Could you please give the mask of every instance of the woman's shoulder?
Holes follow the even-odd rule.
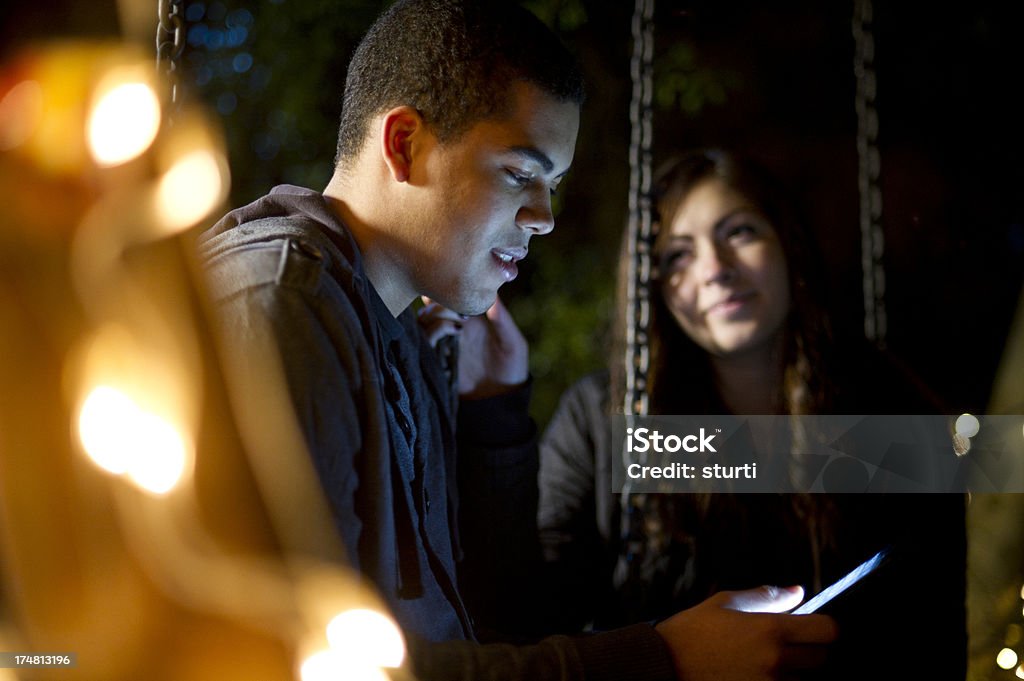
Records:
[[[839,368],[835,383],[836,387],[833,409],[834,413],[861,414],[940,414],[949,412],[941,399],[896,353],[878,348],[865,341],[850,344],[839,351],[837,364]]]
[[[610,372],[606,369],[601,369],[585,375],[572,384],[563,394],[560,401],[560,407],[570,404],[581,405],[585,406],[589,409],[599,410],[603,413],[608,413],[610,398]]]
[[[592,438],[596,432],[602,432],[608,427],[610,391],[609,373],[606,369],[586,375],[579,379],[563,392],[557,407],[545,432],[543,441],[547,442],[565,436],[567,432],[586,433]]]

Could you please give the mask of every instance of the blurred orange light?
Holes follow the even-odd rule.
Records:
[[[79,412],[79,434],[84,448],[92,461],[105,470],[116,475],[125,474],[137,485],[146,491],[159,495],[165,494],[175,487],[184,474],[187,462],[187,447],[180,433],[164,419],[139,407],[133,399],[118,389],[101,384],[90,392]]]
[[[26,80],[17,84],[0,99],[0,152],[7,151],[19,147],[29,139],[38,125],[43,113],[43,93],[40,84],[34,80]]]
[[[336,681],[341,678],[350,681],[388,681],[388,676],[378,668],[353,663],[340,653],[330,650],[323,650],[312,655],[303,662],[300,671],[301,681]]]
[[[83,446],[92,461],[105,470],[114,474],[123,474],[128,470],[131,453],[131,443],[122,425],[136,415],[137,409],[129,397],[123,393],[111,387],[101,385],[91,391],[81,407],[79,414],[79,435]]]
[[[336,616],[327,626],[327,637],[332,650],[343,655],[348,659],[359,660],[368,666],[387,667],[398,668],[405,658],[405,645],[399,628],[391,618],[374,610],[359,608],[345,611]]]
[[[88,144],[94,160],[101,166],[112,166],[121,164],[136,158],[147,150],[155,139],[160,126],[161,110],[159,99],[150,84],[132,78],[131,74],[114,72],[110,78],[113,83],[99,90],[99,95],[89,115],[88,128]]]
[[[197,149],[186,154],[173,165],[161,178],[157,190],[157,208],[161,219],[172,231],[187,228],[199,222],[215,208],[222,198],[225,190],[224,164],[210,149]]]

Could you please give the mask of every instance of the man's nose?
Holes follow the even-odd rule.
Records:
[[[539,187],[531,201],[521,206],[516,216],[516,224],[521,228],[529,231],[536,235],[542,235],[550,233],[554,227],[554,220],[551,205],[551,198],[549,190],[545,187]]]

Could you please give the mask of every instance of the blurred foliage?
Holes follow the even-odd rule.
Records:
[[[524,0],[521,4],[529,10],[548,26],[557,31],[564,32],[575,30],[583,26],[587,21],[587,10],[582,0]]]
[[[685,42],[679,42],[669,46],[667,50],[658,58],[655,72],[654,97],[658,107],[665,110],[677,109],[689,114],[698,114],[706,104],[720,105],[725,103],[730,91],[739,89],[741,82],[741,76],[734,71],[714,68],[700,64],[695,46]]]
[[[259,197],[275,184],[288,183],[314,187],[324,187],[333,169],[334,144],[346,63],[361,35],[386,2],[350,1],[339,11],[339,3],[328,0],[265,0],[259,3],[190,1],[185,9],[188,24],[187,79],[194,91],[222,117],[228,136],[233,181],[232,202],[237,206]]]

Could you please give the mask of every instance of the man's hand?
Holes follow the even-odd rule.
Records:
[[[820,666],[825,663],[828,645],[839,635],[834,620],[826,615],[794,615],[780,614],[797,606],[804,596],[801,587],[763,587],[753,590],[718,593],[694,607],[676,614],[655,627],[670,648],[680,681],[750,681],[783,679]]]
[[[458,389],[461,397],[467,399],[479,399],[504,393],[526,382],[528,375],[528,344],[499,298],[483,316],[467,317],[456,313],[427,298],[423,298],[424,306],[419,312],[418,319],[431,344],[435,346],[445,336],[456,336],[459,340]]]

